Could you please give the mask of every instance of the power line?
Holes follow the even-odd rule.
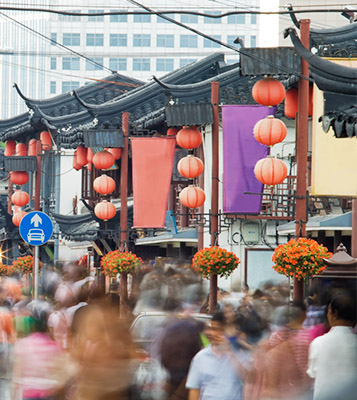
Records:
[[[0,11],[0,15],[10,20],[14,23],[19,25],[24,29],[26,29],[35,34],[57,46],[58,46],[71,53],[77,55],[77,56],[90,62],[95,65],[99,66],[104,69],[110,72],[110,73],[114,73],[116,71],[113,71],[92,59],[80,53],[79,53],[64,45],[51,38],[50,38],[43,34],[13,18],[1,12]]]

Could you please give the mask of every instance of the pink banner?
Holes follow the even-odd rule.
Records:
[[[173,167],[176,140],[175,137],[152,137],[148,138],[131,138],[133,175],[134,217],[133,228],[161,228],[165,226],[165,219]]]

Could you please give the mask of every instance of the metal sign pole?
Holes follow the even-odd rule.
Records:
[[[34,246],[35,248],[35,262],[34,281],[34,299],[36,300],[38,299],[39,283],[39,246]]]

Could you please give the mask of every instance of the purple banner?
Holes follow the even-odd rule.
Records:
[[[256,214],[260,213],[262,196],[258,195],[244,194],[246,192],[261,193],[263,189],[263,184],[258,181],[254,174],[254,169],[255,165],[258,160],[267,156],[269,151],[268,147],[257,142],[254,137],[253,133],[253,129],[256,122],[270,114],[275,114],[275,107],[269,108],[265,106],[255,105],[224,105],[222,109],[223,135],[223,167],[224,171],[223,180],[223,209],[224,213],[239,213]]]

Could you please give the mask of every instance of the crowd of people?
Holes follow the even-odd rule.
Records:
[[[40,298],[32,301],[27,281],[4,277],[0,284],[0,400],[178,400],[182,399],[193,400],[317,400],[354,399],[357,388],[356,292],[351,288],[312,286],[304,302],[291,302],[288,285],[268,283],[253,291],[246,287],[241,292],[231,293],[219,289],[217,309],[213,315],[201,318],[202,314],[208,312],[205,291],[199,278],[188,268],[149,268],[133,281],[129,304],[131,311],[126,319],[119,318],[119,300],[116,294],[105,295],[93,277],[88,277],[82,266],[67,265],[59,272],[49,268],[42,272]],[[137,313],[163,309],[167,316],[151,339],[150,348],[143,350],[130,334],[130,325]]]

